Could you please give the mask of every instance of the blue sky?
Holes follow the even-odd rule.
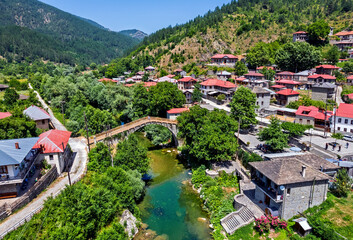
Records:
[[[181,24],[186,22],[192,19],[198,15],[204,15],[209,9],[214,10],[214,8],[230,2],[232,0],[144,0],[130,0],[126,1],[118,0],[39,0],[43,2],[75,15],[90,19],[112,30],[117,31],[128,29],[139,29],[149,34],[157,30],[170,25]]]

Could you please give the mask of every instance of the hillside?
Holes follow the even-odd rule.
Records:
[[[140,41],[144,39],[144,38],[148,36],[149,35],[141,31],[136,29],[131,29],[133,30],[125,30],[118,32],[127,36],[129,36]]]
[[[83,19],[65,12],[36,0],[2,0],[0,3],[0,26],[6,26],[15,25],[27,28],[33,31],[22,31],[25,35],[24,39],[30,39],[36,34],[33,32],[44,34],[48,37],[64,43],[59,44],[60,48],[56,50],[59,55],[68,54],[72,59],[79,63],[89,63],[93,62],[102,63],[106,63],[115,58],[123,55],[124,52],[136,45],[138,41],[128,36],[107,30],[89,20]],[[24,48],[24,45],[31,45],[31,41],[27,42],[21,41],[12,47],[20,49]],[[47,51],[57,47],[53,43]],[[38,49],[38,51],[44,51],[47,49]],[[41,56],[46,59],[45,53]],[[42,34],[37,36],[43,37]]]
[[[246,52],[250,47],[255,45],[258,41],[270,42],[280,38],[283,41],[291,41],[292,33],[298,30],[303,30],[308,25],[320,19],[324,19],[333,27],[335,32],[348,28],[353,28],[353,0],[319,0],[315,1],[297,0],[240,0],[234,1],[201,17],[200,16],[185,24],[162,29],[144,39],[144,40],[130,56],[142,55],[140,56],[150,55],[154,58],[155,64],[163,67],[168,71],[192,62],[207,62],[213,54],[226,52],[238,55]]]

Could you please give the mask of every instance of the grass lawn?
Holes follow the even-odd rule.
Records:
[[[312,95],[312,90],[297,90],[300,94],[300,96],[309,96],[310,99]]]
[[[276,231],[272,230],[268,233],[260,235],[254,228],[254,223],[252,223],[239,229],[232,235],[227,237],[230,240],[236,240],[240,239],[247,240],[257,240],[261,239],[266,240],[266,239],[283,240],[289,239],[288,232],[285,230],[278,230]]]
[[[331,222],[334,227],[335,230],[340,234],[348,238],[348,239],[352,239],[353,237],[353,193],[350,193],[348,197],[346,198],[333,198],[334,206],[325,212],[322,216],[322,217],[330,222]]]

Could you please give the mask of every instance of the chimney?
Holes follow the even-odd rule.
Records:
[[[305,178],[306,172],[306,166],[304,165],[302,165],[302,173],[301,173],[303,177],[304,178]]]
[[[15,148],[18,149],[20,149],[19,144],[17,141],[15,144]]]

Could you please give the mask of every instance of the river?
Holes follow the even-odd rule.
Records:
[[[148,155],[151,160],[151,170],[150,174],[153,176],[147,187],[145,198],[139,205],[141,213],[142,222],[148,225],[148,228],[164,238],[170,240],[196,240],[200,239],[204,240],[211,239],[207,213],[201,209],[202,203],[197,194],[192,189],[188,181],[191,177],[188,170],[177,160],[177,148],[171,148],[159,149],[152,146],[148,139],[144,138],[142,134],[139,134],[141,141],[150,148]]]

